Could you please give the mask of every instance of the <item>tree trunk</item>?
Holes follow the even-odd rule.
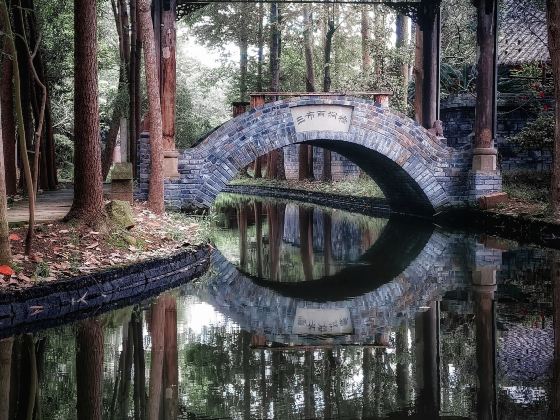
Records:
[[[155,420],[159,419],[161,396],[164,353],[165,312],[166,306],[164,297],[159,297],[152,306],[151,312],[150,331],[152,348],[151,349],[151,361],[149,383],[149,392],[147,412],[147,420]]]
[[[323,169],[322,180],[326,182],[331,182],[332,180],[332,155],[330,150],[324,149],[323,150]]]
[[[0,13],[3,24],[3,29],[6,35],[7,42],[12,58],[14,81],[15,100],[19,141],[20,155],[22,162],[25,182],[29,198],[29,223],[26,241],[26,250],[28,254],[30,250],[29,247],[34,234],[35,195],[34,193],[33,182],[28,156],[24,117],[21,92],[22,94],[22,89],[19,69],[20,65],[14,41],[14,35],[11,28],[9,13],[5,1],[0,4]]]
[[[2,127],[0,123],[0,265],[10,265],[12,260],[11,251],[9,240],[9,230],[7,216],[7,200],[4,163],[5,162],[3,149],[4,139]],[[2,117],[2,107],[0,102],[0,121]]]
[[[264,5],[263,1],[259,1],[258,10],[258,32],[257,36],[258,52],[257,75],[257,91],[262,92],[264,88],[263,76],[264,56]]]
[[[313,19],[309,4],[305,4],[303,7],[304,31],[304,48],[306,67],[306,92],[315,92],[315,79],[313,53]],[[299,147],[299,153],[298,157],[299,161],[299,180],[311,180],[314,178],[313,171],[313,147],[301,144]]]
[[[415,33],[416,33],[415,46],[415,56],[413,72],[414,73],[415,91],[414,103],[415,119],[418,124],[422,124],[423,114],[422,116],[423,81],[424,77],[423,64],[423,33],[421,27],[417,23]]]
[[[137,0],[130,0],[131,36],[130,66],[129,71],[129,136],[128,141],[129,159],[133,166],[134,173],[136,173],[136,144],[140,134],[140,118],[141,113],[140,82],[141,50],[141,38],[139,34],[138,15]]]
[[[255,179],[262,178],[262,157],[260,156],[258,157],[257,157],[254,163],[254,177]]]
[[[145,420],[147,411],[146,407],[145,364],[143,342],[143,328],[142,317],[135,312],[133,312],[131,320],[133,341],[134,345],[134,415],[135,420]]]
[[[371,33],[370,26],[370,20],[368,14],[368,10],[369,8],[367,4],[361,5],[361,35],[362,57],[362,71],[364,75],[368,75],[370,71],[372,63],[372,60],[370,48]]]
[[[14,96],[13,87],[13,66],[12,61],[8,57],[10,49],[8,45],[9,41],[5,40],[3,51],[5,55],[1,65],[2,75],[0,89],[0,105],[3,111],[1,121],[1,127],[3,134],[4,162],[6,185],[6,191],[7,195],[15,195],[17,191],[16,151],[16,126],[14,116],[14,104],[13,100]]]
[[[329,10],[327,18],[327,27],[325,39],[324,62],[323,92],[329,92],[331,88],[331,66],[332,44],[333,38],[337,28],[335,22],[335,9],[333,5],[332,14]],[[332,159],[331,153],[328,149],[323,149],[323,172],[322,177],[323,181],[329,182],[332,181],[332,171],[331,167]]]
[[[302,261],[304,277],[305,281],[309,281],[313,279],[313,209],[299,205],[299,223],[300,245],[300,254]]]
[[[262,203],[258,201],[255,201],[254,206],[255,227],[256,253],[256,257],[257,275],[259,278],[263,276],[262,271],[263,266],[262,261],[263,250],[262,229],[262,218],[261,220],[262,213]]]
[[[163,150],[171,151],[176,149],[175,144],[175,139],[176,129],[175,125],[176,103],[176,19],[176,0],[170,0],[168,7],[164,7],[162,23],[162,59],[161,67],[162,115],[163,145]]]
[[[555,130],[554,153],[554,159],[552,189],[552,205],[555,216],[560,218],[560,2],[552,0],[547,0],[548,43],[551,60],[551,64],[554,77],[555,93]]]
[[[166,296],[166,302],[164,336],[165,391],[165,419],[173,420],[177,420],[178,412],[178,385],[179,381],[178,374],[178,358],[177,325],[177,303],[175,298],[171,296]]]
[[[240,203],[237,207],[237,224],[239,232],[239,250],[240,256],[239,263],[240,269],[244,271],[247,269],[248,249],[247,233],[248,221],[247,207],[244,203]]]
[[[97,70],[97,26],[96,3],[86,0],[74,0],[74,18],[75,40],[74,63],[75,68],[74,91],[74,140],[75,144],[74,159],[74,198],[72,206],[65,220],[74,219],[82,223],[92,226],[99,225],[104,217],[103,186],[101,167],[101,149],[99,127],[98,91]]]
[[[37,51],[33,61],[33,65],[37,74],[39,80],[44,83],[46,91],[44,117],[43,125],[45,130],[43,134],[44,138],[41,144],[41,164],[42,172],[40,176],[42,188],[48,190],[55,190],[58,183],[56,163],[54,133],[51,108],[50,93],[48,86],[46,66],[42,56],[40,47]],[[27,13],[30,36],[30,45],[35,46],[41,40],[38,31],[37,14],[36,14],[33,0],[26,0],[26,6],[33,12]],[[41,95],[38,90],[39,95],[37,99],[38,104],[42,100]]]
[[[269,231],[270,264],[270,280],[275,281],[279,280],[280,272],[280,254],[283,237],[285,214],[285,204],[269,204],[267,207],[267,211]]]
[[[303,8],[304,30],[303,34],[304,40],[304,47],[306,67],[306,92],[315,92],[315,82],[313,56],[313,19],[309,4],[304,4]]]
[[[333,258],[332,241],[332,214],[324,212],[323,217],[323,234],[324,248],[323,252],[324,256],[324,275],[327,276],[331,275]]]
[[[249,37],[248,28],[246,24],[241,24],[239,34],[240,68],[239,91],[239,95],[240,101],[245,101],[247,98],[247,91],[248,57]],[[241,6],[241,12],[242,16],[247,16],[250,10],[248,2],[244,2]]]
[[[280,68],[281,46],[281,32],[280,28],[281,20],[281,16],[279,8],[279,3],[275,2],[270,5],[271,44],[270,49],[270,57],[271,91],[276,92],[280,91]],[[267,164],[267,178],[272,179],[285,179],[284,160],[284,153],[282,149],[278,149],[269,153]]]
[[[331,77],[331,65],[332,45],[332,41],[337,28],[336,29],[335,23],[335,19],[334,15],[329,14],[327,21],[327,29],[325,41],[324,60],[324,67],[323,90],[325,93],[330,91],[332,82]]]
[[[139,26],[143,42],[147,90],[149,107],[150,125],[150,145],[151,167],[148,200],[148,205],[153,212],[157,214],[161,214],[165,212],[164,203],[163,149],[162,115],[161,108],[157,57],[155,39],[151,16],[151,1],[147,0],[139,0],[137,4],[139,11]]]
[[[77,418],[85,420],[102,420],[102,395],[103,373],[103,332],[100,323],[96,320],[87,320],[79,323],[77,330],[76,341],[76,371],[77,393]]]
[[[9,420],[10,408],[10,396],[12,351],[14,338],[7,338],[0,341],[0,420]]]
[[[403,104],[405,110],[409,102],[408,101],[409,66],[408,63],[408,45],[409,31],[408,27],[409,19],[404,15],[398,14],[396,21],[396,47],[401,50],[401,56],[403,61],[401,67],[401,72],[403,91]]]

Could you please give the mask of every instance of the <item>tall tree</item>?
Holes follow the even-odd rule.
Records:
[[[96,320],[87,320],[82,322],[78,325],[76,337],[76,371],[77,393],[77,418],[85,420],[102,420],[102,395],[103,373],[103,344],[104,340],[101,324]]]
[[[366,75],[370,72],[372,61],[370,46],[371,38],[371,32],[370,19],[368,14],[369,8],[367,4],[363,4],[365,5],[361,5],[361,29],[362,63],[362,72]]]
[[[164,203],[164,185],[163,162],[163,138],[162,119],[159,78],[155,39],[151,16],[151,0],[138,0],[137,6],[139,11],[139,24],[143,45],[149,113],[150,127],[150,154],[151,169],[149,187],[148,204],[151,210],[157,214],[161,214],[165,212]]]
[[[303,12],[304,30],[303,34],[304,38],[304,50],[306,69],[306,92],[315,92],[315,77],[314,68],[313,45],[313,17],[309,3],[303,6]],[[314,179],[313,168],[313,146],[301,144],[298,149],[299,172],[299,180]]]
[[[129,141],[128,147],[130,160],[133,165],[134,171],[136,171],[136,145],[140,134],[141,116],[141,94],[140,90],[141,56],[141,52],[142,46],[141,41],[141,37],[139,33],[138,14],[139,14],[137,4],[138,0],[130,0],[131,41],[130,61],[129,72]]]
[[[404,92],[403,101],[404,109],[406,109],[408,102],[408,97],[407,93],[408,89],[409,77],[408,50],[409,26],[409,18],[402,14],[398,14],[396,20],[396,46],[400,51],[400,55],[402,60],[401,69],[401,74]]]
[[[271,82],[270,84],[272,92],[279,92],[280,88],[280,71],[281,49],[281,15],[278,1],[270,4],[271,45],[270,43],[270,68]],[[284,158],[284,153],[282,149],[272,151],[268,154],[267,167],[267,178],[274,179],[285,179]]]
[[[324,60],[323,92],[330,92],[332,82],[331,75],[331,66],[333,43],[333,39],[338,27],[335,20],[336,18],[336,5],[326,5],[327,25],[325,37]],[[323,148],[323,170],[322,179],[327,182],[332,181],[332,158],[331,151]]]
[[[554,159],[552,183],[552,205],[555,216],[560,218],[560,2],[556,0],[546,0],[547,11],[548,35],[548,46],[550,54],[552,71],[553,72],[555,89],[555,129],[554,152]]]
[[[29,221],[26,242],[26,253],[29,254],[34,232],[35,198],[31,168],[29,162],[26,136],[26,132],[22,102],[22,89],[19,69],[20,65],[14,39],[14,35],[11,28],[9,13],[6,2],[0,2],[0,18],[6,37],[7,43],[11,57],[13,66],[15,101],[17,118],[18,138],[20,157],[22,161],[23,171],[26,188],[28,193],[29,209]]]
[[[75,220],[88,225],[93,226],[101,224],[104,218],[103,185],[101,167],[101,150],[99,126],[97,48],[97,26],[96,3],[88,0],[74,0],[74,29],[75,33],[74,70],[74,140],[75,144],[74,159],[74,199],[66,220]]]
[[[13,72],[13,66],[10,56],[10,48],[9,46],[10,40],[5,39],[3,49],[4,57],[1,63],[0,98],[0,105],[3,110],[1,121],[3,135],[4,163],[6,183],[6,193],[14,196],[17,192],[16,151],[16,125],[14,115],[14,111]]]
[[[9,240],[9,232],[7,216],[7,200],[4,164],[3,139],[3,133],[2,126],[0,123],[0,265],[8,265],[12,262],[10,245]],[[0,105],[0,120],[2,116],[1,102]]]

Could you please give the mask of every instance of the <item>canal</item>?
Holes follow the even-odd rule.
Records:
[[[225,194],[219,197],[211,218],[214,241],[210,267],[201,278],[134,305],[103,313],[97,317],[52,328],[17,334],[0,340],[0,419],[26,418],[30,410],[40,419],[76,419],[76,405],[88,406],[101,388],[102,407],[89,407],[90,411],[101,410],[105,419],[314,419],[437,418],[462,419],[552,419],[552,402],[559,385],[553,384],[553,296],[560,294],[560,279],[554,280],[551,268],[555,257],[553,251],[492,237],[447,231],[419,219],[406,219],[382,213],[375,217],[288,201]]]

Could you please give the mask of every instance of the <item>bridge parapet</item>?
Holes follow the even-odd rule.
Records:
[[[480,174],[473,178],[471,171],[472,149],[458,150],[447,146],[444,139],[436,137],[408,117],[371,100],[342,96],[319,97],[308,96],[287,99],[259,106],[229,121],[215,131],[196,147],[183,151],[179,159],[180,179],[166,181],[166,202],[171,207],[185,209],[209,207],[219,193],[240,170],[268,152],[293,144],[311,144],[337,152],[357,164],[377,182],[394,210],[398,212],[432,214],[450,207],[466,205],[478,196],[501,191],[501,179],[498,174]],[[147,194],[149,175],[149,143],[147,137],[143,135],[139,148],[140,175],[139,196]]]

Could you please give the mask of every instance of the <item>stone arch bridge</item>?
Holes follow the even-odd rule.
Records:
[[[480,196],[501,190],[501,179],[494,173],[478,173],[473,177],[471,171],[472,149],[459,150],[447,146],[444,138],[434,136],[411,119],[379,102],[344,96],[328,97],[297,97],[265,104],[235,118],[221,126],[198,145],[181,153],[178,159],[179,178],[166,180],[165,192],[167,205],[172,208],[193,209],[209,207],[220,192],[238,172],[256,159],[276,149],[295,144],[308,144],[325,148],[343,155],[358,165],[377,182],[384,193],[392,210],[398,212],[432,215],[451,207],[459,207]],[[139,197],[147,195],[149,180],[149,134],[143,134],[139,147]]]

